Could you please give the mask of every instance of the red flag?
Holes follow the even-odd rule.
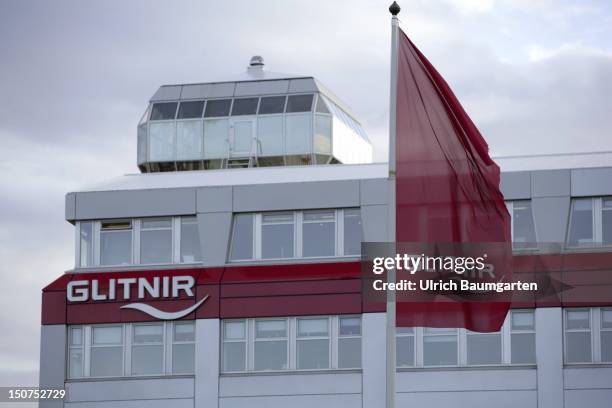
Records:
[[[400,29],[399,32],[396,120],[396,243],[506,243],[510,252],[510,220],[499,185],[500,169],[488,154],[488,145],[443,78]],[[402,326],[463,327],[477,331],[496,331],[501,327],[510,303],[456,299],[441,302],[435,301],[424,303],[397,301],[397,325]],[[495,279],[509,281],[509,276],[499,276],[499,273],[510,274],[510,268],[500,268]]]

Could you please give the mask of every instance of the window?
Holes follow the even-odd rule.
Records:
[[[283,370],[287,369],[287,355],[288,351],[287,320],[284,319],[280,320],[255,320],[254,366],[254,371],[273,370]]]
[[[398,368],[449,366],[475,366],[525,364],[535,364],[535,315],[533,310],[511,310],[501,330],[493,333],[478,333],[463,329],[428,328],[416,327],[396,328],[396,363]]]
[[[602,241],[604,245],[612,245],[612,198],[608,197],[602,199]]]
[[[147,218],[131,220],[116,220],[85,222],[77,223],[76,263],[78,267],[134,265],[186,263],[196,263],[202,260],[197,218],[193,216],[179,217]]]
[[[300,257],[355,256],[360,255],[362,235],[362,229],[359,209],[343,209],[339,210],[322,210],[287,212],[235,214],[233,223],[232,240],[229,257],[233,261],[257,259],[282,259]]]
[[[292,258],[294,255],[294,213],[269,213],[262,215],[262,230],[261,234],[262,238],[262,258],[266,259],[275,258]]]
[[[178,119],[201,118],[204,106],[204,101],[190,101],[188,102],[181,102],[178,113]]]
[[[169,161],[173,161],[174,159],[176,123],[173,121],[171,122],[154,122],[149,124],[149,144],[148,148],[149,160],[158,162]]]
[[[233,104],[232,111],[232,116],[245,115],[253,115],[257,113],[257,109],[259,98],[244,98],[240,99],[235,99]]]
[[[194,373],[195,355],[195,326],[193,322],[178,322],[173,324],[172,345],[172,374],[187,374]]]
[[[222,332],[221,371],[225,373],[262,371],[297,370],[355,369],[361,367],[361,316],[312,316],[306,317],[224,320],[221,324]]]
[[[511,311],[510,317],[511,321],[510,329],[511,357],[511,364],[536,364],[535,347],[535,316],[533,311]]]
[[[565,363],[584,363],[593,361],[591,331],[591,309],[571,309],[565,311]]]
[[[286,111],[287,113],[294,112],[310,112],[312,107],[313,97],[312,93],[305,95],[290,95],[288,98]]]
[[[93,222],[81,222],[79,232],[80,236],[79,251],[80,265],[85,266],[93,266]]]
[[[197,160],[201,159],[203,150],[202,148],[203,140],[203,125],[201,120],[189,120],[187,121],[178,121],[176,124],[176,156],[177,160]]]
[[[612,309],[601,309],[601,331],[600,335],[601,353],[601,361],[609,363],[612,362]]]
[[[571,247],[592,247],[596,245],[612,246],[612,197],[595,197],[593,198],[577,198],[572,200],[569,231],[568,230],[567,244]]]
[[[126,221],[104,221],[101,223],[100,240],[100,265],[126,265],[132,263],[132,222],[128,220]]]
[[[531,204],[530,200],[520,200],[507,202],[507,207],[511,217],[511,231],[513,246],[514,249],[528,249],[537,247],[534,221]]]
[[[571,246],[581,246],[585,245],[590,246],[594,241],[593,214],[593,200],[589,198],[587,199],[574,199],[572,203],[572,208],[570,226],[569,237],[568,241]]]
[[[488,365],[501,364],[502,358],[501,332],[487,333],[479,333],[467,331],[466,335],[467,345],[467,365]]]
[[[251,214],[235,214],[234,219],[232,237],[232,242],[230,259],[233,260],[252,259],[253,255],[253,220],[254,216]]]
[[[141,220],[140,247],[140,264],[156,264],[171,263],[172,259],[172,220],[169,218],[152,218]]]
[[[123,373],[123,326],[102,326],[92,328],[92,339],[90,351],[91,358],[90,365],[90,376],[95,377],[121,376]]]
[[[329,115],[316,114],[315,117],[314,147],[315,153],[326,154],[331,154],[332,148],[332,117]]]
[[[69,328],[69,343],[68,360],[69,358],[68,367],[68,374],[70,378],[79,378],[83,376],[83,360],[84,356],[83,347],[84,344],[83,339],[83,329],[79,326]]]
[[[180,246],[180,262],[185,263],[201,262],[202,259],[201,254],[201,249],[199,237],[198,225],[196,217],[181,217],[181,224],[180,231],[181,229]]]
[[[204,147],[204,159],[213,158],[225,158],[228,153],[229,123],[228,119],[216,119],[212,120],[204,120],[204,136],[205,140]]]
[[[246,349],[246,326],[245,321],[225,321],[223,324],[223,340],[222,369],[225,372],[236,372],[245,371]]]
[[[360,209],[344,209],[344,255],[361,255],[361,245],[363,237]]]
[[[312,151],[312,132],[311,128],[312,122],[312,116],[309,114],[298,114],[296,115],[287,115],[285,118],[285,150],[286,154],[303,154]]]
[[[68,378],[110,377],[184,374],[193,374],[195,357],[195,327],[193,322],[181,321],[176,322],[142,323],[129,323],[113,325],[81,325],[68,327]]]
[[[272,96],[270,97],[262,97],[261,100],[258,113],[261,114],[266,114],[283,113],[285,106],[286,96]]]
[[[208,118],[211,117],[220,117],[229,116],[232,99],[222,99],[220,100],[208,100],[206,104],[205,112],[204,117]]]
[[[397,367],[410,367],[415,366],[415,329],[411,327],[399,327],[395,330],[397,334],[396,339],[396,363]]]
[[[297,369],[320,369],[329,368],[330,352],[329,318],[299,318],[297,321]]]
[[[317,98],[316,108],[316,112],[319,113],[324,113],[328,114],[330,113],[329,109],[326,104],[322,96],[319,94]]]
[[[284,154],[283,135],[283,122],[284,120],[282,115],[277,115],[273,116],[258,117],[258,132],[257,136],[260,146],[260,156],[279,156]]]
[[[457,358],[458,354],[457,345],[457,329],[435,328],[424,328],[423,341],[423,364],[426,366],[444,366],[457,365]]]
[[[162,103],[154,103],[152,108],[150,120],[152,121],[161,120],[170,120],[174,119],[176,114],[177,102],[166,102]]]
[[[133,335],[132,358],[131,370],[133,375],[144,375],[159,374],[163,373],[164,357],[163,324],[135,324],[133,327]]]
[[[336,211],[309,211],[303,213],[302,233],[303,257],[328,256],[333,256],[336,252],[335,244],[336,240],[336,224],[335,219]]]
[[[361,367],[361,317],[348,317],[339,317],[338,342],[338,368],[357,368]]]

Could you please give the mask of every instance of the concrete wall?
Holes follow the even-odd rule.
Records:
[[[496,407],[509,407],[534,408],[538,407],[536,369],[515,369],[461,369],[446,371],[429,369],[425,370],[416,370],[398,373],[396,382],[398,407],[410,406],[483,408],[490,407],[493,400]]]
[[[296,408],[310,408],[314,406],[320,408],[352,407],[361,406],[361,394],[362,386],[361,373],[354,373],[320,373],[269,375],[262,374],[222,377],[220,381],[219,396],[219,408],[225,408],[244,407],[255,408],[291,407]]]
[[[179,408],[194,408],[194,378],[167,378],[165,379],[139,379],[68,382],[66,386],[68,396],[65,402],[65,408],[164,408],[168,407]]]
[[[41,389],[48,388],[63,388],[66,370],[66,352],[67,330],[65,325],[43,325],[41,328],[40,369],[39,374],[39,386]],[[54,408],[63,406],[61,401],[47,400],[40,402],[40,408]]]

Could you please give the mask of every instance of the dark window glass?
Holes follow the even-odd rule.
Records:
[[[225,99],[221,100],[208,100],[206,106],[205,117],[214,117],[229,116],[231,101],[231,99]]]
[[[286,112],[304,112],[311,111],[312,104],[313,100],[313,94],[307,95],[293,95],[288,97],[287,107]]]
[[[196,118],[201,118],[204,105],[204,101],[191,101],[189,102],[181,102],[179,109],[178,116],[179,119]]]
[[[262,97],[261,102],[259,108],[259,114],[264,114],[283,113],[284,111],[286,96],[273,96],[271,97]]]
[[[165,103],[157,103],[153,104],[150,120],[167,120],[174,119],[176,114],[177,102],[169,102]]]
[[[257,112],[258,98],[244,98],[242,99],[235,99],[232,109],[232,115],[236,116],[239,115],[252,115]]]

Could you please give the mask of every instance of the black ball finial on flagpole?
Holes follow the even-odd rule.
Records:
[[[401,9],[399,5],[398,5],[396,1],[395,1],[390,5],[389,9],[390,13],[394,16],[395,16],[399,13]]]

